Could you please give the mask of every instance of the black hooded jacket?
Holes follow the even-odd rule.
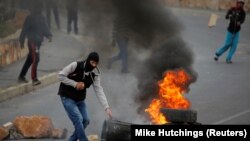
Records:
[[[74,71],[67,75],[67,79],[68,78],[75,81],[76,82],[84,82],[85,86],[86,87],[82,90],[78,90],[72,86],[66,85],[63,83],[60,84],[60,86],[58,94],[64,97],[70,98],[76,101],[80,101],[85,99],[86,97],[86,89],[90,87],[94,82],[96,75],[93,71],[96,69],[98,70],[96,71],[100,73],[98,67],[93,67],[90,63],[91,59],[92,60],[96,62],[99,62],[99,55],[95,52],[91,52],[93,53],[90,53],[85,61],[78,61],[76,67]]]
[[[21,45],[24,45],[25,39],[27,37],[29,41],[36,43],[36,45],[41,45],[42,42],[44,37],[50,38],[52,35],[49,29],[48,28],[47,24],[44,17],[41,13],[33,13],[26,17],[24,24],[23,25],[22,31],[19,38],[19,41]]]
[[[68,78],[73,80],[77,82],[84,82],[85,86],[86,87],[82,90],[78,90],[71,86],[66,85],[62,83],[60,85],[58,94],[65,97],[70,98],[76,101],[80,101],[85,99],[86,97],[86,89],[90,87],[93,83],[93,81],[95,77],[96,76],[94,72],[90,72],[89,75],[84,75],[84,67],[85,61],[79,61],[78,63],[77,61],[77,66],[75,70],[70,74],[67,76]]]

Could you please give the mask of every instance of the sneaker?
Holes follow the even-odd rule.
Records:
[[[214,59],[216,61],[218,61],[218,56],[215,56]]]
[[[232,61],[230,60],[226,60],[227,65],[228,64],[232,64]]]
[[[18,80],[19,83],[28,83],[28,82],[25,77],[19,77]]]
[[[32,84],[33,86],[41,84],[41,83],[42,82],[37,79],[36,79],[32,81]]]

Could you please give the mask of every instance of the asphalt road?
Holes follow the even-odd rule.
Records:
[[[195,84],[191,85],[191,90],[189,94],[190,100],[192,103],[192,107],[198,111],[198,119],[201,123],[208,124],[250,124],[250,105],[248,101],[249,97],[249,82],[250,75],[248,74],[250,67],[250,63],[249,61],[250,57],[249,50],[250,52],[249,41],[249,29],[246,25],[250,23],[249,15],[246,19],[241,31],[240,40],[237,51],[233,59],[233,64],[225,64],[226,53],[220,58],[219,62],[214,62],[213,57],[216,49],[222,45],[224,41],[228,21],[224,19],[225,12],[208,11],[194,12],[189,11],[193,14],[186,12],[181,14],[176,12],[185,25],[186,29],[183,33],[184,38],[190,45],[192,47],[195,54],[195,60],[194,67],[199,75],[198,80]],[[219,15],[217,26],[212,28],[207,28],[208,18],[212,12],[213,12]]]
[[[238,49],[233,59],[233,64],[225,64],[225,55],[221,57],[219,62],[214,62],[213,58],[215,50],[222,45],[226,33],[227,21],[223,19],[225,12],[196,10],[187,9],[183,10],[179,9],[173,9],[173,12],[185,26],[183,33],[183,38],[191,47],[195,55],[195,59],[194,68],[197,72],[199,76],[196,82],[191,85],[187,98],[192,102],[192,109],[197,110],[198,116],[198,122],[205,124],[250,124],[250,97],[249,93],[250,87],[250,43],[249,39],[250,28],[247,26],[250,22],[250,17],[248,16],[244,25],[243,25]],[[68,129],[71,134],[73,127],[66,115],[57,93],[59,83],[47,87],[13,99],[0,103],[0,124],[3,124],[14,119],[16,116],[25,115],[46,115],[51,117],[55,127]],[[136,90],[137,81],[131,74],[119,74],[114,71],[110,71],[103,69],[102,78],[102,83],[108,99],[113,111],[114,117],[122,121],[133,123],[139,122],[143,118],[136,114],[136,105],[133,101],[133,94]],[[89,114],[91,121],[86,134],[96,134],[100,135],[103,121],[107,118],[92,89],[89,89],[87,97],[87,103],[89,110]],[[217,26],[210,28],[207,27],[208,20],[211,12],[214,12],[220,15]]]

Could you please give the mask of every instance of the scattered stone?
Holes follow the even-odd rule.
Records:
[[[11,122],[8,122],[4,124],[3,127],[7,130],[8,130],[14,126],[15,125]]]
[[[18,132],[16,128],[14,126],[10,128],[9,131],[9,135],[7,139],[10,140],[15,140],[24,139],[24,136]]]
[[[89,141],[98,141],[98,135],[89,135],[88,138]]]
[[[2,140],[8,137],[9,133],[8,132],[5,128],[1,127],[0,128],[0,140]]]
[[[20,116],[15,119],[13,123],[19,133],[21,133],[24,137],[25,138],[48,138],[51,136],[52,128],[53,130],[53,125],[51,119],[45,116]]]
[[[65,139],[67,135],[67,131],[68,133],[67,129],[53,129],[52,132],[51,138],[58,139]]]

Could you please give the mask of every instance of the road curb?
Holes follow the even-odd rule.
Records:
[[[13,86],[7,88],[0,91],[0,102],[2,102],[8,100],[17,96],[23,95],[25,94],[36,90],[47,86],[54,83],[58,82],[58,80],[57,73],[55,72],[43,76],[38,79],[42,82],[41,84],[33,87],[31,82],[27,83],[20,84]]]

